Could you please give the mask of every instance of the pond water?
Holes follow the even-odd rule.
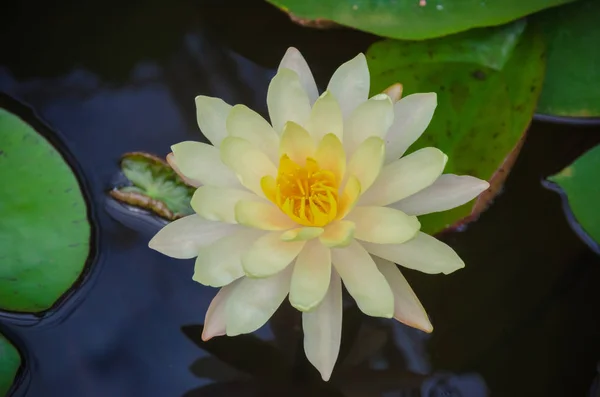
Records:
[[[299,314],[285,303],[269,324],[254,335],[201,342],[200,335],[205,311],[216,290],[192,282],[193,261],[174,260],[147,248],[147,242],[158,229],[150,224],[125,225],[109,215],[106,198],[122,153],[139,150],[164,156],[173,142],[202,139],[195,121],[194,96],[201,94],[220,97],[230,103],[243,103],[265,115],[267,85],[288,45],[299,48],[312,66],[318,85],[323,86],[335,67],[367,47],[376,37],[348,30],[316,31],[294,26],[287,17],[264,2],[254,1],[234,10],[216,1],[170,3],[148,1],[111,10],[118,2],[93,2],[76,8],[62,3],[32,15],[22,6],[2,28],[4,51],[0,59],[0,90],[30,107],[53,129],[60,150],[71,153],[89,198],[95,229],[95,256],[83,282],[63,304],[41,317],[0,313],[0,330],[19,346],[25,362],[11,395],[18,397],[65,396],[351,396],[585,396],[591,390],[600,357],[600,288],[600,259],[574,234],[563,212],[560,196],[544,188],[540,183],[600,141],[600,126],[533,121],[521,154],[501,194],[479,220],[461,231],[442,236],[464,259],[468,267],[449,276],[404,272],[432,319],[435,330],[430,336],[397,323],[369,318],[350,305],[345,312],[342,351],[331,382],[324,384],[303,356]]]

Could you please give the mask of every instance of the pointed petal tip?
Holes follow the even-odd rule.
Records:
[[[307,305],[300,304],[297,302],[295,302],[290,299],[290,304],[299,311],[302,312],[309,312],[316,308],[319,304],[321,300],[313,302]]]
[[[392,99],[388,94],[384,93],[379,93],[381,94],[377,94],[370,98],[370,100],[381,101],[386,101],[390,103],[391,106],[393,104],[393,100]]]
[[[205,328],[202,333],[201,338],[203,342],[207,342],[213,338],[216,337],[225,335],[225,333],[219,333],[211,332],[207,332],[207,329]]]
[[[322,370],[324,371],[319,370],[320,373],[323,381],[328,382],[330,379],[332,373],[332,369],[330,370]]]
[[[301,52],[295,47],[292,46],[288,47],[284,56],[288,54],[293,55],[301,54]]]

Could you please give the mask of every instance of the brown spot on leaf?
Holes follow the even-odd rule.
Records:
[[[472,77],[478,80],[480,80],[482,81],[486,79],[486,75],[483,71],[479,70],[477,70],[472,73]]]

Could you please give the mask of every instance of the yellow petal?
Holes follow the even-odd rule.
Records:
[[[279,160],[278,152],[279,146],[279,135],[275,132],[271,126],[264,118],[254,111],[243,105],[236,105],[231,109],[226,122],[228,132],[230,136],[242,138],[255,145],[259,150],[263,152],[275,163]]]
[[[394,297],[389,285],[366,250],[355,239],[348,247],[342,248],[337,248],[332,250],[332,261],[335,268],[340,275],[348,291],[356,301],[360,309],[366,314],[372,316],[390,318],[393,316],[394,308]]]
[[[348,165],[348,174],[356,177],[360,183],[361,190],[361,194],[367,191],[378,177],[382,168],[385,154],[385,143],[381,138],[375,137],[370,137],[363,142],[357,149],[351,158]]]
[[[268,110],[272,125],[276,132],[281,133],[286,122],[292,121],[304,126],[310,115],[311,108],[309,99],[301,83],[299,76],[295,71],[285,68],[281,68],[270,82],[267,94],[267,102]]]
[[[434,183],[434,182],[442,173],[448,157],[438,149],[432,147],[428,147],[415,151],[409,155],[384,166],[375,182],[368,191],[361,195],[360,200],[360,205],[369,205],[386,206],[418,192]]]
[[[324,228],[314,227],[301,227],[299,228],[291,229],[281,234],[281,241],[305,241],[313,239],[319,236],[324,232]]]
[[[203,96],[198,96],[195,98],[197,119],[198,125],[201,131],[204,135],[215,147],[219,147],[223,139],[227,136],[226,119],[231,109],[231,106],[218,98]]]
[[[315,147],[314,141],[306,130],[301,126],[293,122],[287,122],[284,127],[279,148],[279,157],[286,155],[294,162],[300,165],[304,165],[308,157],[314,157]]]
[[[197,187],[201,186],[203,184],[198,180],[193,179],[185,176],[178,166],[176,162],[175,157],[173,152],[166,155],[166,160],[169,165],[175,172],[184,182],[186,184],[190,186]],[[237,179],[232,173],[231,175],[236,183],[238,183]],[[230,172],[225,166],[224,168]],[[218,156],[218,151],[217,154]],[[220,157],[219,160],[220,162]]]
[[[215,221],[220,221],[228,223],[236,223],[235,210],[236,203],[241,200],[246,200],[259,199],[254,193],[245,190],[226,188],[222,188],[211,186],[201,186],[196,191],[192,197],[191,202],[191,206],[197,214],[208,220]]]
[[[335,247],[344,247],[349,245],[353,239],[356,225],[352,222],[344,220],[340,221],[335,221],[327,225],[323,234],[319,238],[322,244],[328,247],[334,248]]]
[[[310,118],[307,124],[307,129],[315,141],[318,142],[327,134],[331,134],[336,135],[340,141],[343,135],[343,119],[340,107],[335,97],[332,93],[325,91],[319,98],[314,105],[311,111]]]
[[[247,275],[251,277],[267,277],[277,273],[286,268],[296,257],[305,245],[305,241],[286,242],[281,240],[281,232],[269,232],[254,242],[248,251],[242,256],[242,264]]]
[[[433,237],[419,231],[414,238],[402,244],[376,244],[364,242],[363,245],[371,254],[391,261],[405,267],[430,274],[435,274],[440,273],[449,274],[465,266],[463,261],[451,247]]]
[[[317,240],[310,240],[305,246],[298,256],[295,263],[291,281],[289,298],[292,306],[301,311],[309,311],[316,307],[323,299],[329,286],[331,271],[331,256],[330,249],[326,247]]]
[[[236,203],[235,208],[235,220],[240,224],[249,227],[264,230],[286,230],[295,226],[295,223],[277,207],[271,203],[263,201],[251,201],[243,200]]]
[[[380,244],[399,244],[407,241],[414,237],[420,228],[420,224],[416,216],[409,216],[398,210],[385,207],[377,207],[373,206],[369,207],[357,206],[346,216],[345,220],[354,222],[356,226],[354,237],[360,240]]]
[[[383,139],[386,135],[394,119],[393,105],[390,98],[385,94],[379,94],[358,106],[346,121],[344,125],[344,135],[343,142],[347,155],[351,156],[361,143],[370,137],[378,137]]]
[[[171,146],[177,167],[181,173],[188,178],[206,185],[229,187],[241,187],[240,183],[235,174],[221,161],[219,149],[211,145],[199,142],[185,141]]]
[[[428,333],[433,332],[433,327],[424,308],[414,292],[396,264],[381,258],[373,256],[373,259],[377,265],[380,272],[383,274],[390,286],[394,295],[394,318],[399,321],[407,325],[421,330]]]
[[[331,133],[325,135],[318,145],[315,155],[315,159],[319,165],[319,168],[333,172],[336,177],[336,180],[338,184],[343,180],[346,168],[346,157],[342,142],[340,140],[335,134]]]
[[[220,287],[228,284],[244,275],[244,272],[241,261],[242,256],[250,247],[264,232],[256,230],[241,229],[229,235],[228,235],[209,245],[202,247],[198,252],[198,256],[195,263],[193,280],[204,285],[214,287]]]
[[[289,292],[290,277],[292,268],[291,267],[271,277],[259,278],[258,279],[245,277],[241,279],[228,299],[225,307],[226,315],[226,332],[228,336],[234,336],[242,334],[254,332],[267,322],[281,304]]]
[[[324,381],[328,381],[330,377],[338,357],[341,343],[343,302],[342,301],[342,290],[340,277],[335,270],[332,269],[331,279],[327,294],[321,303],[313,310],[302,314],[302,320],[304,336],[304,348],[307,358],[317,369],[320,373]]]
[[[270,160],[267,155],[258,149],[251,143],[243,139],[235,137],[226,137],[221,144],[221,158],[224,164],[226,165],[236,174],[242,185],[249,189],[261,197],[265,197],[261,187],[261,179],[266,175],[275,176],[277,172],[275,165]]]
[[[267,199],[272,202],[276,202],[277,184],[276,179],[272,176],[268,175],[263,177],[260,182],[262,191]]]
[[[347,181],[345,186],[339,199],[336,219],[343,219],[354,207],[358,200],[360,196],[361,192],[361,186],[359,181],[356,176],[350,176]]]

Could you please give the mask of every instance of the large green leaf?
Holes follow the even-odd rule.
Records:
[[[90,226],[88,221],[86,204],[76,177],[61,155],[53,148],[51,144],[20,118],[4,109],[0,108],[0,193],[0,251],[1,258],[0,275],[0,308],[13,311],[37,312],[48,309],[76,280],[84,267],[90,246]]]
[[[367,52],[372,81],[372,94],[377,93],[397,82],[403,84],[405,95],[417,92],[436,92],[438,96],[438,105],[430,126],[419,140],[411,146],[410,151],[429,146],[436,146],[450,157],[444,172],[471,175],[491,181],[492,189],[483,195],[478,204],[477,210],[482,209],[482,203],[490,199],[504,180],[520,147],[521,139],[528,126],[534,111],[544,73],[544,46],[540,37],[532,27],[525,28],[524,20],[503,27],[482,29],[424,42],[408,42],[389,40],[375,43]],[[473,211],[473,204],[469,203],[452,210],[420,217],[424,232],[435,233],[459,222]]]
[[[21,362],[20,356],[16,348],[0,333],[0,396],[5,396],[12,384]]]
[[[536,16],[535,22],[539,24],[548,45],[547,66],[547,73],[538,107],[540,113],[563,116],[580,117],[600,116],[600,30],[598,26],[600,19],[600,0],[587,0],[578,2],[568,6],[546,11]]]
[[[548,180],[555,183],[563,190],[567,197],[568,201],[568,205],[573,215],[585,234],[591,238],[598,245],[600,245],[600,144],[581,156],[570,165],[557,174],[548,178]]]
[[[449,1],[435,0],[398,0],[394,1],[384,0],[266,0],[301,20],[317,21],[330,20],[345,26],[351,27],[385,37],[408,40],[422,40],[451,34],[478,27],[501,25],[546,8],[570,2],[574,0],[453,0]]]

